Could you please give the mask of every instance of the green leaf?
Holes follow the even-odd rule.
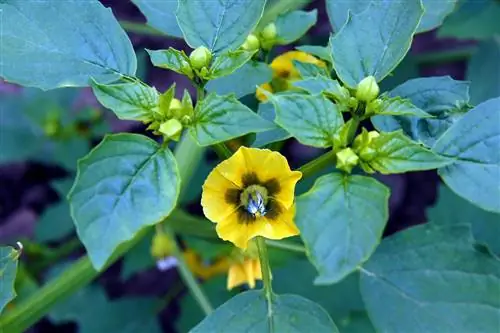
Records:
[[[438,194],[438,199],[435,205],[427,210],[427,215],[430,222],[441,225],[470,224],[475,241],[486,246],[494,253],[500,257],[500,244],[498,241],[498,236],[500,233],[500,214],[497,214],[485,211],[465,200],[454,193],[446,186],[440,184]]]
[[[279,44],[285,45],[290,44],[296,41],[306,34],[309,29],[316,24],[317,18],[317,10],[315,9],[309,12],[299,10],[288,12],[284,14],[278,16],[275,22],[277,33],[276,41]]]
[[[3,66],[1,76],[8,81],[45,90],[68,86],[88,86],[90,77],[104,83],[114,81],[120,77],[120,73],[133,76],[136,70],[136,57],[131,43],[110,10],[96,0],[90,0],[83,2],[42,0],[35,2],[28,2],[21,0],[3,0],[0,6],[3,16],[0,50],[3,61],[10,66]]]
[[[109,333],[130,333],[143,332],[160,333],[162,331],[157,319],[157,311],[159,304],[158,300],[151,298],[128,297],[124,299],[112,300],[108,300],[103,289],[97,286],[92,286],[79,290],[66,301],[56,304],[51,311],[49,316],[52,321],[56,323],[65,323],[69,321],[75,321],[78,325],[78,332],[83,333],[108,332]]]
[[[476,105],[491,98],[494,98],[500,96],[500,63],[498,60],[500,57],[500,35],[495,38],[482,42],[475,54],[471,57],[467,70],[467,78],[470,82],[470,90],[472,104]]]
[[[179,0],[179,5],[176,12],[177,20],[184,35],[186,42],[193,48],[204,46],[214,53],[219,54],[227,50],[233,50],[241,46],[249,34],[256,26],[263,12],[266,0],[230,0],[212,1],[186,0]]]
[[[256,138],[252,145],[254,147],[262,147],[266,145],[271,143],[286,140],[292,136],[285,130],[277,125],[274,125],[274,128],[267,131],[261,132],[256,134]],[[261,103],[259,105],[258,114],[264,119],[274,123],[276,116],[275,109],[272,103]]]
[[[177,0],[166,1],[150,0],[130,0],[136,5],[146,18],[149,25],[169,36],[183,38],[183,34],[178,25],[175,14],[178,4]]]
[[[445,1],[437,0],[422,0],[422,4],[424,9],[424,14],[422,17],[418,26],[417,33],[431,30],[439,26],[443,22],[444,18],[452,12],[456,4],[456,0]],[[363,0],[350,0],[344,1],[326,0],[327,11],[331,24],[335,31],[339,31],[348,19],[348,10],[353,14],[358,14],[366,10],[369,4],[369,1]]]
[[[500,33],[500,26],[498,23],[498,18],[500,15],[500,5],[497,1],[485,0],[487,1],[468,0],[464,0],[458,9],[448,17],[438,31],[438,36],[443,37],[461,39],[477,39],[481,40],[490,38]]]
[[[402,133],[402,131],[387,133],[380,133],[380,135],[372,140],[369,146],[375,151],[373,158],[366,161],[371,168],[383,174],[405,173],[409,171],[426,170],[436,169],[449,164],[453,162],[453,160],[436,154],[432,151],[413,141]]]
[[[174,71],[192,78],[193,74],[188,56],[186,55],[184,51],[180,51],[172,48],[165,50],[150,50],[146,49],[150,57],[152,64],[157,67],[166,69]]]
[[[250,133],[264,131],[273,128],[273,124],[261,118],[250,109],[238,101],[233,95],[225,96],[219,96],[213,93],[196,105],[194,122],[190,132],[200,145],[205,146],[221,142]]]
[[[75,222],[79,238],[85,246],[95,269],[101,269],[119,244],[130,239],[143,227],[155,224],[167,217],[175,206],[179,192],[180,182],[176,162],[171,152],[150,139],[141,135],[131,134],[106,135],[101,143],[84,158],[79,161],[77,178],[69,196],[72,216]]]
[[[299,50],[310,54],[330,63],[332,62],[332,60],[329,47],[326,47],[314,45],[302,45],[295,48]]]
[[[386,97],[384,96],[380,99],[382,103],[376,113],[378,115],[392,115],[396,116],[407,115],[422,118],[432,117],[431,115],[412,104],[409,99],[404,99],[400,97]]]
[[[237,98],[243,97],[249,94],[255,94],[257,86],[272,80],[272,72],[268,65],[264,63],[253,61],[251,61],[246,63],[231,74],[225,77],[222,77],[209,81],[206,86],[206,90],[209,92],[214,92],[220,95],[226,95],[234,93]]]
[[[274,104],[276,112],[276,117],[275,122],[303,144],[318,147],[330,147],[333,143],[333,137],[343,124],[343,120],[342,115],[337,106],[323,96],[319,95],[307,96],[309,95],[292,94],[288,95],[272,95],[269,100]]]
[[[214,61],[212,62],[208,76],[204,79],[210,80],[229,75],[249,61],[255,52],[250,52],[242,50],[235,51],[226,52],[216,57]]]
[[[414,140],[422,143],[429,147],[433,146],[436,140],[454,123],[461,118],[467,107],[469,99],[469,87],[467,82],[454,80],[448,76],[436,77],[421,78],[410,80],[400,85],[387,94],[391,97],[398,97],[408,99],[417,107],[433,116],[435,118],[420,118],[409,116],[376,116],[371,118],[373,124],[378,130],[387,132],[402,129],[404,133]]]
[[[107,108],[112,110],[116,114],[119,119],[145,121],[151,119],[152,115],[159,106],[159,95],[156,89],[138,81],[134,82],[123,83],[107,85],[99,83],[93,80],[91,84],[94,94],[100,103]]]
[[[17,268],[20,252],[13,248],[9,246],[2,246],[0,249],[0,314],[7,304],[16,297],[16,293],[14,289],[14,284],[16,277]]]
[[[500,261],[487,254],[474,249],[469,228],[465,226],[437,226],[428,224],[410,228],[384,240],[375,253],[361,271],[361,292],[371,319],[378,332],[494,332],[498,327],[498,316],[500,309]]]
[[[368,8],[361,13],[352,15],[347,22],[338,33],[330,38],[330,42],[333,61],[333,65],[341,81],[351,88],[355,88],[362,79],[372,74],[379,82],[390,73],[404,57],[411,45],[413,35],[423,13],[420,0],[411,0],[403,2],[397,1],[384,2],[378,1],[369,3]]]
[[[62,201],[45,209],[35,226],[35,238],[37,242],[49,242],[58,240],[71,234],[74,230],[74,225],[71,219],[69,205],[66,201]]]
[[[337,80],[333,80],[326,77],[318,76],[314,77],[310,77],[300,81],[296,81],[292,83],[294,86],[307,91],[311,95],[323,93],[327,96],[333,97],[336,101],[343,102],[347,100],[350,96],[348,91],[342,90],[342,86],[340,84]]]
[[[309,332],[321,333],[326,332],[331,333],[338,332],[338,330],[333,322],[326,312],[319,305],[299,296],[293,295],[274,295],[272,304],[268,305],[263,293],[260,291],[247,291],[232,298],[207,317],[191,331],[192,333],[209,332]],[[268,313],[268,306],[272,309]]]
[[[315,280],[315,284],[330,284],[340,281],[352,272],[361,264],[369,258],[378,244],[388,218],[388,200],[390,192],[386,187],[374,179],[368,177],[356,175],[352,176],[338,173],[331,173],[317,179],[310,191],[298,197],[296,201],[297,209],[295,220],[307,249],[308,256],[319,272],[319,276]]]
[[[498,186],[498,176],[500,172],[500,128],[500,98],[491,99],[477,106],[466,114],[443,134],[435,144],[434,149],[438,153],[455,158],[456,162],[439,170],[439,174],[445,182],[454,192],[478,206],[489,211],[500,212],[500,186]]]
[[[293,64],[296,69],[297,69],[299,73],[302,78],[314,77],[321,76],[329,78],[330,76],[328,72],[325,68],[318,66],[314,64],[293,60]]]

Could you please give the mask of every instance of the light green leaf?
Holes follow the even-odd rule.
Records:
[[[209,81],[206,86],[206,90],[209,92],[214,92],[220,95],[227,95],[233,93],[238,98],[251,94],[255,94],[257,86],[272,80],[272,72],[268,65],[264,63],[253,61],[249,61],[231,74],[225,77],[222,77]]]
[[[343,101],[347,100],[350,96],[348,91],[342,90],[342,86],[340,84],[337,80],[333,80],[326,77],[318,76],[314,77],[310,77],[303,80],[292,82],[293,86],[300,88],[307,91],[310,95],[324,93],[328,96],[332,96],[336,101]]]
[[[330,63],[332,62],[332,60],[329,47],[326,47],[314,45],[302,45],[295,48],[299,50],[313,55],[321,59]]]
[[[277,35],[276,39],[278,44],[286,45],[294,42],[306,34],[309,29],[316,24],[317,18],[317,10],[315,9],[309,12],[299,10],[288,12],[277,17],[275,23],[277,30]]]
[[[74,230],[74,225],[71,219],[69,205],[66,201],[62,201],[45,209],[35,226],[35,239],[39,242],[49,242],[58,240],[71,234]]]
[[[154,66],[174,71],[192,78],[193,74],[188,56],[186,55],[184,51],[180,51],[172,48],[165,50],[150,50],[146,49],[150,57],[151,61]]]
[[[175,159],[169,150],[146,137],[134,134],[117,134],[106,136],[101,143],[84,158],[79,161],[77,178],[69,196],[72,216],[77,229],[78,236],[85,246],[95,269],[101,269],[116,247],[121,243],[132,238],[143,227],[157,223],[167,217],[175,206],[179,192],[180,181]]]
[[[436,77],[420,78],[407,81],[389,92],[388,96],[408,99],[417,107],[433,116],[435,118],[420,118],[409,116],[376,116],[371,118],[373,124],[380,131],[390,132],[402,129],[404,133],[414,140],[422,143],[429,147],[433,146],[436,140],[454,123],[459,120],[467,109],[467,105],[469,100],[469,86],[467,82],[454,80],[448,76]]]
[[[179,5],[176,12],[177,20],[187,43],[193,48],[204,46],[214,53],[219,54],[227,50],[233,50],[241,46],[249,34],[256,26],[263,12],[266,0],[232,0],[210,1],[188,0],[179,0]]]
[[[238,101],[233,95],[225,96],[219,96],[213,93],[196,105],[195,114],[195,118],[192,126],[190,132],[200,145],[205,146],[221,142],[253,132],[259,132],[271,129],[275,126],[260,117],[247,107]]]
[[[295,220],[301,232],[301,236],[307,249],[308,256],[319,272],[319,276],[315,280],[315,284],[328,284],[335,283],[343,279],[369,258],[380,241],[386,223],[388,219],[388,200],[390,192],[385,186],[372,178],[356,175],[352,176],[338,173],[331,173],[317,179],[310,191],[298,197],[296,201],[297,209]]]
[[[475,54],[471,58],[467,70],[467,78],[470,82],[470,90],[472,104],[476,105],[491,98],[494,98],[500,96],[500,62],[497,60],[500,59],[500,35],[495,38],[482,42]]]
[[[375,253],[361,270],[361,292],[371,319],[378,332],[493,332],[497,330],[500,310],[500,262],[489,254],[475,250],[468,226],[437,226],[428,224],[410,228],[384,240]]]
[[[272,95],[269,100],[274,104],[276,112],[276,117],[275,122],[303,144],[318,147],[330,147],[333,143],[333,137],[343,124],[343,120],[342,115],[337,106],[323,96],[319,95],[307,96],[309,95],[292,94],[288,95]]]
[[[216,57],[210,66],[210,70],[208,76],[204,79],[210,80],[229,75],[249,61],[255,52],[250,52],[242,50],[235,51],[226,52]]]
[[[296,295],[274,295],[272,304],[270,304],[271,312],[268,312],[268,305],[262,291],[247,291],[232,298],[207,317],[191,331],[191,333],[212,332],[253,332],[257,333],[288,332],[297,332],[334,333],[339,331],[324,309],[315,303]]]
[[[402,133],[402,130],[388,133],[382,133],[371,141],[370,146],[374,151],[374,158],[366,161],[371,168],[383,174],[387,174],[402,173],[411,171],[437,169],[438,168],[450,164],[453,160],[436,154],[432,151],[413,141]]]
[[[418,26],[417,33],[431,30],[439,26],[443,22],[444,18],[452,12],[456,4],[456,0],[443,1],[439,0],[422,0],[422,4],[425,10]],[[348,10],[353,14],[357,14],[363,12],[368,6],[370,1],[362,0],[349,0],[345,1],[327,0],[326,2],[327,12],[332,26],[335,32],[339,31],[346,22],[348,18]]]
[[[2,246],[0,249],[0,314],[6,305],[12,300],[16,297],[16,293],[14,289],[14,284],[16,277],[17,268],[20,252],[9,246]]]
[[[475,241],[486,246],[494,253],[500,257],[500,242],[498,242],[498,235],[500,235],[500,214],[485,211],[481,209],[455,194],[446,185],[440,184],[438,194],[438,199],[435,205],[427,210],[427,215],[430,222],[441,225],[470,224]]]
[[[177,0],[162,1],[154,0],[130,0],[136,5],[146,18],[149,25],[169,36],[183,38],[183,34],[178,25],[175,14],[178,4]]]
[[[0,4],[0,11],[3,15],[0,49],[3,61],[7,66],[3,66],[1,76],[8,81],[26,86],[37,87],[45,90],[68,86],[88,86],[90,77],[104,83],[114,81],[120,77],[119,73],[134,76],[136,69],[136,57],[131,43],[110,10],[96,0],[90,0],[82,2],[41,0],[35,2],[19,0],[3,0]]]
[[[435,144],[434,149],[438,153],[455,158],[456,162],[439,170],[439,174],[445,182],[454,192],[478,206],[489,211],[500,212],[500,186],[497,178],[500,173],[500,98],[491,99],[477,106],[466,114],[443,134]]]
[[[452,38],[469,40],[472,39],[477,39],[481,40],[488,39],[500,33],[500,26],[498,23],[498,18],[500,15],[500,5],[497,1],[491,0],[480,1],[474,0],[461,0],[457,10],[446,18],[443,24],[438,31],[438,37]]]
[[[293,60],[293,64],[295,68],[296,69],[297,69],[301,77],[304,78],[314,77],[321,76],[329,78],[330,76],[328,72],[325,68],[318,66],[314,64],[304,62]]]
[[[104,290],[96,285],[79,290],[67,300],[57,304],[51,311],[49,315],[52,322],[59,323],[66,323],[70,321],[75,321],[78,325],[78,332],[83,333],[94,333],[98,332],[117,333],[135,333],[140,332],[157,333],[161,333],[162,331],[157,318],[157,310],[160,302],[158,300],[151,298],[128,297],[110,301],[106,296]]]
[[[399,116],[403,115],[412,116],[423,118],[432,117],[431,115],[412,104],[409,99],[404,99],[400,97],[387,97],[383,96],[380,100],[382,102],[376,114],[379,115],[392,115]]]
[[[264,132],[257,133],[255,140],[252,145],[254,147],[262,147],[266,145],[274,142],[286,140],[292,136],[285,130],[277,125],[274,125],[274,128]],[[273,123],[276,117],[275,109],[272,103],[260,103],[259,105],[258,114],[264,119],[269,121]]]
[[[413,35],[423,13],[420,0],[409,0],[404,2],[396,1],[384,2],[378,1],[369,3],[368,8],[359,14],[354,14],[336,35],[330,38],[330,42],[333,61],[333,65],[341,81],[351,88],[355,88],[362,79],[372,74],[379,82],[390,73],[404,57],[411,45]]]
[[[101,104],[115,113],[119,119],[145,121],[152,118],[152,115],[159,106],[159,95],[156,89],[148,86],[140,81],[107,85],[92,81],[91,85],[95,96]]]

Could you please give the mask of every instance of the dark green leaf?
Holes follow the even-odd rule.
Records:
[[[193,74],[189,60],[188,56],[186,55],[184,51],[180,51],[172,48],[165,50],[146,50],[150,57],[151,61],[154,66],[174,71],[192,78]]]
[[[376,116],[371,119],[375,127],[380,131],[395,131],[401,129],[410,137],[414,140],[422,143],[429,147],[433,146],[436,140],[455,122],[460,119],[466,109],[469,98],[469,87],[467,82],[457,81],[448,76],[442,77],[433,77],[413,79],[406,82],[389,92],[388,96],[408,99],[417,107],[435,117],[433,118],[420,118],[409,116]]]
[[[430,222],[441,225],[470,224],[474,238],[477,242],[486,246],[496,255],[500,256],[500,242],[498,242],[498,236],[500,233],[500,214],[491,213],[483,210],[460,197],[451,191],[447,186],[441,185],[439,188],[438,200],[435,205],[427,210],[427,215]]]
[[[500,309],[500,261],[487,254],[474,250],[468,226],[438,226],[426,224],[409,229],[385,239],[361,271],[361,292],[369,314],[378,332],[494,332],[498,327],[498,316]]]
[[[378,244],[388,218],[388,206],[389,190],[379,182],[371,178],[357,175],[351,176],[338,173],[332,173],[318,178],[311,190],[297,198],[297,205],[296,222],[301,232],[301,236],[306,246],[309,258],[320,274],[315,280],[315,284],[328,284],[337,282],[343,279],[369,258]]]
[[[259,132],[274,128],[273,124],[261,118],[250,109],[238,101],[233,95],[225,96],[219,96],[212,93],[196,106],[194,123],[190,130],[191,133],[200,145],[205,146],[221,142],[253,132]]]
[[[336,35],[330,38],[330,42],[333,61],[333,65],[340,79],[349,87],[355,88],[362,79],[372,74],[379,82],[392,71],[407,53],[411,44],[413,35],[423,13],[420,0],[410,0],[403,2],[396,1],[384,2],[378,1],[369,3],[368,8],[364,11],[353,15]],[[341,2],[335,2],[344,6]]]
[[[345,99],[345,92],[341,91],[341,86],[337,80],[333,80],[326,77],[318,76],[314,77],[310,77],[299,81],[292,82],[293,86],[300,88],[306,91],[311,95],[318,94],[326,92],[335,97],[336,99],[341,100]]]
[[[177,20],[184,35],[186,42],[193,48],[204,46],[217,55],[227,50],[233,50],[242,45],[249,34],[256,26],[263,12],[265,0],[230,0],[212,1],[186,0],[179,0],[179,5],[176,12]]]
[[[178,25],[175,14],[178,4],[177,0],[164,1],[152,0],[131,0],[139,9],[147,19],[148,24],[160,31],[170,36],[181,38],[183,38],[183,34]]]
[[[384,97],[380,98],[382,102],[377,112],[376,111],[377,115],[392,115],[399,116],[406,115],[413,116],[421,118],[432,117],[431,115],[419,108],[412,104],[409,99],[404,99],[400,97]]]
[[[293,64],[294,66],[298,71],[301,77],[304,78],[314,77],[321,76],[328,78],[329,78],[329,74],[327,70],[323,67],[318,66],[314,64],[299,61],[293,60]]]
[[[278,17],[275,22],[277,30],[277,43],[285,45],[290,44],[294,42],[306,34],[309,29],[316,24],[317,18],[317,10],[315,9],[309,12],[301,11],[300,10],[288,12],[279,16]]]
[[[255,147],[262,147],[268,144],[279,141],[286,140],[292,136],[285,130],[277,125],[273,125],[276,126],[272,129],[264,132],[257,133],[256,138],[252,146]],[[259,105],[258,114],[264,119],[269,121],[273,123],[276,117],[275,109],[272,103],[260,103]]]
[[[314,45],[302,45],[295,48],[297,49],[304,52],[311,54],[321,59],[330,63],[332,62],[332,60],[329,47],[326,47]]]
[[[319,333],[326,332],[331,333],[338,332],[338,330],[333,322],[326,312],[319,305],[299,296],[293,295],[274,295],[272,304],[270,306],[272,312],[268,313],[268,305],[262,291],[247,291],[232,298],[207,317],[191,331],[192,333],[211,332],[253,332],[257,333],[288,332],[312,332]]]
[[[333,137],[343,124],[343,120],[342,115],[337,106],[321,95],[307,96],[309,95],[290,94],[292,95],[275,95],[271,96],[270,101],[274,104],[276,112],[276,123],[288,132],[300,142],[306,145],[318,147],[330,147],[333,143]]]
[[[119,119],[144,121],[152,118],[152,114],[159,109],[159,95],[156,89],[138,81],[136,82],[123,83],[107,85],[93,81],[91,83],[94,94],[101,104],[115,113]]]
[[[476,105],[491,98],[494,98],[500,96],[500,62],[497,60],[500,59],[500,35],[495,38],[482,42],[476,52],[470,60],[467,71],[467,78],[470,82],[470,86],[471,102]]]
[[[3,15],[0,50],[3,61],[10,66],[3,66],[1,76],[7,80],[26,86],[38,87],[45,90],[67,86],[88,86],[91,76],[100,82],[111,82],[120,77],[119,73],[134,76],[136,69],[136,58],[132,45],[110,10],[106,8],[97,0],[90,0],[82,2],[41,0],[35,2],[19,0],[3,0],[0,6]]]
[[[226,95],[234,93],[237,98],[243,97],[249,94],[254,94],[258,85],[271,81],[272,77],[272,72],[268,65],[264,63],[253,61],[248,62],[228,76],[212,80],[207,83],[206,88],[208,92],[214,92],[220,95]]]
[[[116,247],[121,243],[132,238],[143,227],[157,223],[167,217],[175,206],[179,192],[180,181],[175,159],[169,150],[160,146],[149,138],[134,134],[117,134],[106,136],[103,141],[78,163],[78,174],[69,196],[72,216],[75,222],[78,235],[85,246],[95,269],[101,269]]]
[[[455,158],[457,162],[440,169],[439,174],[450,188],[459,195],[486,210],[500,213],[500,186],[498,186],[498,176],[500,172],[500,98],[491,99],[479,105],[467,113],[444,133],[435,144],[434,149],[438,153]]]
[[[35,227],[35,239],[39,242],[46,242],[55,241],[67,236],[74,231],[74,225],[70,215],[69,205],[65,200],[47,208],[40,217]]]
[[[371,141],[370,148],[375,150],[374,157],[367,162],[373,169],[383,174],[387,174],[402,173],[411,171],[437,169],[438,168],[450,164],[453,160],[436,154],[430,150],[412,140],[404,135],[402,131],[396,131],[389,133],[382,133]]]
[[[16,293],[14,289],[14,284],[16,277],[17,268],[20,252],[11,247],[7,246],[8,247],[0,247],[0,314],[6,305],[12,300],[16,297]]]
[[[208,76],[209,77],[204,78],[210,80],[229,75],[249,61],[255,52],[250,52],[242,50],[235,51],[226,52],[216,57],[214,61],[212,62]]]

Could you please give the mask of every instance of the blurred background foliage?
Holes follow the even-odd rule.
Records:
[[[76,236],[65,198],[72,184],[78,158],[82,157],[107,133],[126,131],[147,134],[141,124],[119,120],[99,105],[89,89],[62,89],[46,92],[34,89],[25,89],[0,81],[0,244],[13,244],[19,239],[25,246],[15,285],[18,296],[6,309],[15,307],[85,252]],[[97,280],[54,307],[30,332],[186,332],[203,318],[203,314],[191,296],[187,293],[174,268],[160,271],[150,253],[152,231],[120,260],[110,267]],[[493,0],[461,0],[439,28],[416,36],[409,54],[390,76],[381,83],[381,90],[388,90],[409,79],[424,76],[449,75],[455,79],[471,81],[471,100],[474,105],[500,94],[500,2]],[[475,238],[500,256],[500,248],[496,238],[500,231],[498,214],[485,212],[460,198],[440,183],[435,171],[377,177],[391,188],[390,218],[385,235],[428,221],[441,224],[462,222],[471,224]],[[271,252],[275,288],[278,293],[296,293],[317,302],[328,311],[342,332],[374,332],[359,293],[358,274],[353,274],[339,284],[325,287],[311,286],[316,272],[301,252],[292,252],[273,248]],[[103,4],[111,8],[130,37],[136,49],[139,63],[139,77],[163,91],[176,81],[179,94],[185,89],[194,92],[187,79],[175,73],[152,67],[143,49],[165,49],[169,47],[187,50],[176,25],[162,17],[153,18],[146,26],[144,17],[134,3],[146,13],[155,9],[139,0],[132,1],[102,0]],[[331,29],[323,1],[297,0],[269,0],[264,20],[273,20],[277,15],[291,8],[318,9],[318,23],[300,40],[292,45],[276,48],[272,54],[277,55],[298,45],[326,45]],[[200,204],[201,184],[218,161],[214,151],[207,151],[181,203],[182,207],[191,214],[202,216]],[[209,266],[218,259],[227,256],[229,246],[215,239],[192,236],[182,237],[184,248],[196,254],[200,265]],[[214,306],[220,305],[235,293],[226,291],[226,275],[220,273],[202,277],[202,285]],[[287,139],[281,149],[295,168],[320,155],[322,150],[303,146],[291,139]],[[254,94],[239,88],[237,83],[230,88],[221,81],[217,89],[234,90],[245,104],[256,110],[258,106]],[[298,184],[298,193],[304,192],[325,171]],[[165,35],[158,30],[171,31],[171,36]]]

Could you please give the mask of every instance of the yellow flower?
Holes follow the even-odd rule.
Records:
[[[300,233],[293,221],[295,212],[294,197],[295,185],[302,175],[300,172],[291,170],[285,157],[279,153],[264,149],[240,147],[233,156],[219,164],[209,175],[204,183],[201,203],[206,217],[213,222],[217,223],[216,230],[220,238],[230,241],[242,249],[246,249],[249,240],[259,235],[272,239],[280,239],[296,235]]]
[[[294,81],[300,79],[300,75],[298,71],[294,66],[293,61],[295,60],[316,65],[320,67],[326,68],[326,64],[324,62],[309,54],[301,51],[289,51],[275,58],[270,65],[273,72],[273,81],[270,83],[266,83],[260,86],[261,89],[272,92],[284,91],[290,89],[289,81]],[[266,101],[267,97],[257,89],[256,95],[257,99],[262,102]]]
[[[227,289],[230,290],[235,287],[243,284],[247,283],[250,288],[255,288],[255,280],[262,280],[261,267],[260,262],[258,258],[247,258],[243,261],[239,261],[233,262],[229,268],[228,274],[227,285]]]
[[[230,267],[230,263],[229,259],[224,257],[218,259],[213,263],[205,263],[199,255],[191,249],[188,249],[183,253],[186,263],[193,274],[199,278],[206,280],[210,279],[212,277],[226,273]]]

